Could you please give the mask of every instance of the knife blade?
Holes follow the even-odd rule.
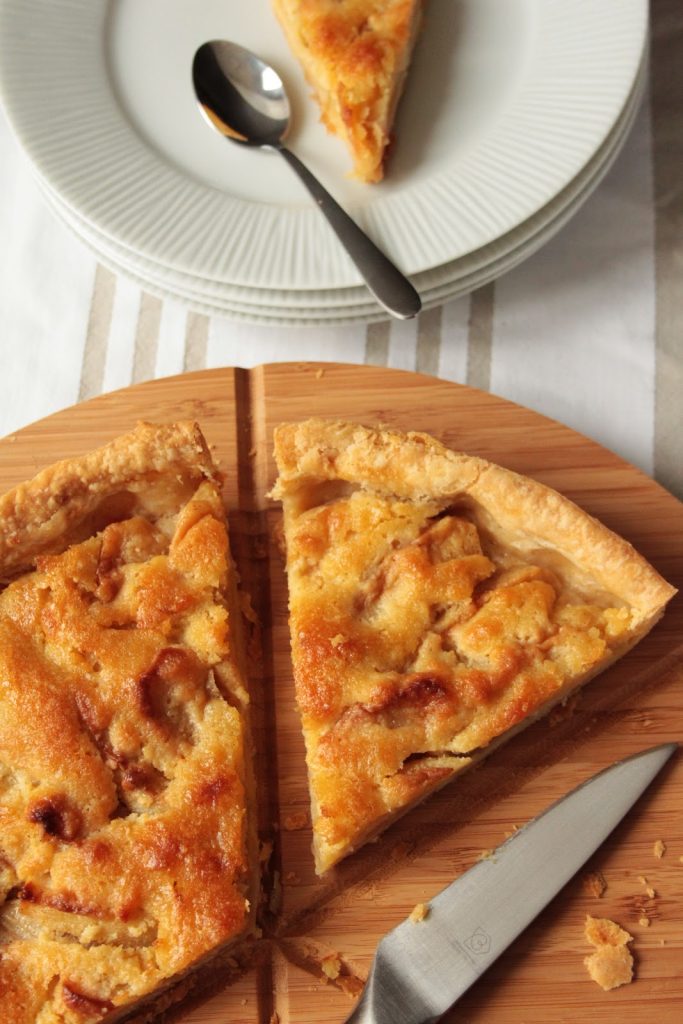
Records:
[[[608,767],[567,794],[511,836],[488,858],[477,863],[431,900],[427,917],[418,923],[407,918],[381,940],[361,1000],[346,1024],[431,1024],[444,1014],[532,921],[606,839],[676,750],[678,744],[670,743],[651,748]]]

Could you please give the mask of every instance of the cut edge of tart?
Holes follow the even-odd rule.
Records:
[[[0,594],[0,1017],[14,1024],[146,1020],[185,997],[215,958],[228,971],[254,938],[259,876],[242,614],[218,474],[198,425],[191,421],[166,425],[138,424],[135,430],[88,454],[54,464],[0,498],[0,570],[5,587]]]
[[[391,140],[392,126],[407,74],[420,23],[423,0],[323,0],[273,0],[273,6],[292,51],[299,61],[315,94],[325,126],[346,144],[353,160],[353,177],[367,183],[379,182],[383,177],[386,152]]]
[[[276,428],[275,454],[279,475],[272,495],[283,502],[293,664],[297,699],[307,751],[316,869],[319,874],[386,829],[392,821],[548,711],[627,652],[652,628],[675,591],[631,545],[556,491],[536,481],[475,457],[450,450],[429,436],[319,419]]]

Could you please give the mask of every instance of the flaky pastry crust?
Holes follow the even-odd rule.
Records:
[[[144,1005],[145,1017],[186,992],[188,973],[252,933],[256,878],[246,691],[236,585],[217,473],[197,425],[181,423],[163,427],[141,424],[135,431],[88,455],[53,466],[0,499],[0,566],[11,581],[0,594],[0,1020],[5,1024],[69,1024],[126,1019]]]
[[[316,864],[321,872],[386,826],[394,818],[557,703],[628,650],[654,625],[674,591],[633,547],[561,495],[538,482],[472,456],[451,451],[426,434],[374,430],[354,424],[313,420],[277,428],[274,445],[279,475],[273,494],[283,501],[290,599],[290,625],[297,697],[307,746]]]
[[[419,25],[423,0],[273,0],[273,6],[293,52],[299,60],[318,100],[323,121],[329,131],[339,136],[349,148],[354,164],[353,176],[367,183],[380,181],[383,175],[385,152],[390,141],[392,124],[406,75]]]

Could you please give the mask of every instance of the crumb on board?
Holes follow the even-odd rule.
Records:
[[[412,850],[412,844],[404,840],[400,840],[390,851],[390,856],[392,860],[397,860],[407,858],[410,854]]]
[[[294,884],[298,884],[301,880],[300,876],[294,871],[289,871],[285,876],[285,880],[289,883]]]
[[[422,903],[418,903],[413,908],[409,916],[410,920],[416,923],[423,921],[429,915],[429,908],[428,904]]]
[[[303,829],[307,827],[310,821],[308,811],[299,811],[286,816],[283,823],[284,829],[287,831],[295,831]]]
[[[259,860],[262,864],[268,862],[273,852],[273,845],[272,841],[268,840],[260,843],[259,848]]]
[[[350,998],[357,998],[360,994],[364,987],[364,981],[352,974],[348,974],[342,973],[336,981],[336,985]]]
[[[650,925],[650,919],[645,916],[643,916],[639,918],[639,925],[643,927],[649,927]]]
[[[239,604],[241,613],[248,622],[254,625],[258,625],[259,621],[258,617],[254,609],[249,595],[243,592],[241,592],[239,596]]]
[[[596,898],[601,898],[607,889],[607,883],[601,871],[594,871],[586,874],[583,879],[583,888],[588,894]]]
[[[580,693],[574,693],[554,707],[551,711],[548,717],[549,726],[553,728],[559,724],[567,720],[573,716],[581,696]]]
[[[275,1010],[271,1015],[269,1022],[269,1024],[280,1024],[280,1017],[279,1015]]]
[[[654,856],[658,859],[662,859],[666,851],[666,846],[664,842],[659,838],[654,844],[653,848],[653,852]]]
[[[337,953],[330,953],[320,961],[321,970],[326,977],[334,982],[340,975],[342,966],[340,958]]]
[[[634,937],[613,921],[603,918],[594,918],[589,915],[586,919],[584,933],[586,940],[597,948],[595,952],[583,960],[591,978],[606,991],[631,982],[633,978],[633,959],[627,945]]]
[[[619,946],[624,945],[631,941],[633,937],[624,929],[614,922],[606,918],[595,918],[587,914],[584,931],[584,935],[588,942],[597,947],[604,945]]]
[[[257,454],[257,449],[256,445],[254,445],[249,449],[248,453],[248,457],[250,458],[254,458]]]
[[[484,849],[479,852],[478,860],[481,861],[492,859],[494,859],[494,849]]]
[[[647,884],[647,879],[644,875],[639,875],[638,877],[637,875],[637,880],[641,885],[646,886]]]
[[[607,945],[598,948],[594,953],[584,959],[585,965],[592,980],[596,982],[605,992],[631,982],[633,978],[633,959],[626,946],[611,946]]]
[[[323,368],[318,368],[315,373],[315,375],[316,379],[320,379],[324,376],[324,372],[325,372]]]
[[[646,895],[651,899],[655,898],[656,896],[656,891],[653,887],[649,886],[648,886],[645,891],[646,891]]]

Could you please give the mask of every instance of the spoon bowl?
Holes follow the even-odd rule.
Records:
[[[291,108],[283,82],[275,70],[255,55],[235,44],[226,42],[207,42],[196,51],[193,64],[193,78],[196,95],[203,115],[211,125],[233,140],[255,146],[275,146],[286,137],[290,126]]]
[[[276,150],[297,174],[330,224],[375,298],[390,314],[400,319],[411,319],[421,310],[421,301],[414,287],[347,214],[301,161],[282,143],[290,127],[291,109],[284,85],[276,70],[247,49],[228,41],[212,41],[201,45],[194,56],[192,72],[195,94],[202,114],[208,123],[223,136],[242,145]]]

